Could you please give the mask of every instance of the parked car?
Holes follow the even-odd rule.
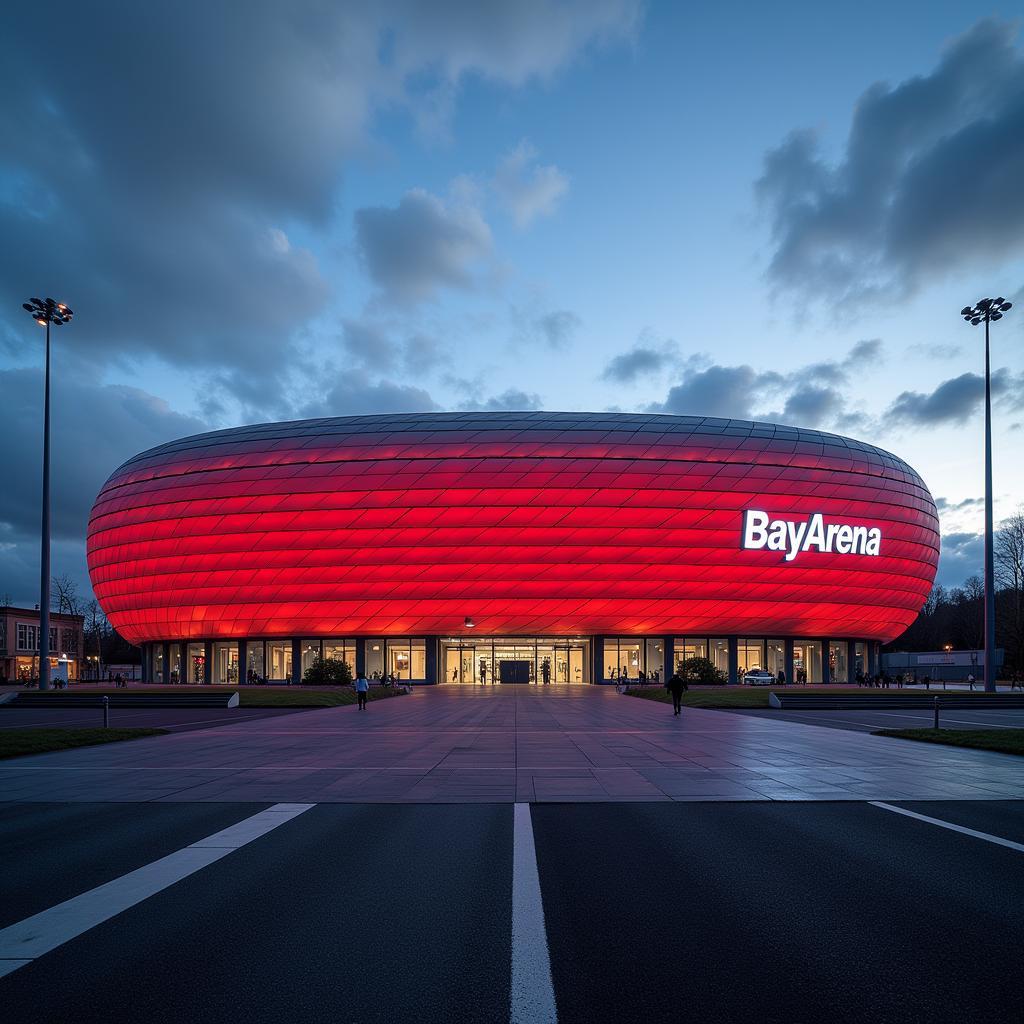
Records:
[[[760,669],[756,669],[745,674],[743,678],[744,685],[774,685],[776,680],[774,674],[766,670]]]

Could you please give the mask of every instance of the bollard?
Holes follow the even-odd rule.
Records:
[[[934,713],[933,728],[937,730],[939,727],[939,716],[940,700],[938,696],[936,696],[933,701],[934,705]]]
[[[103,728],[109,728],[109,696],[104,695],[102,699],[103,709]]]

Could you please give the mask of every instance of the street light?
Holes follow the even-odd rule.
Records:
[[[50,324],[61,326],[71,321],[74,312],[64,304],[51,299],[32,298],[29,302],[23,303],[23,307],[39,325],[46,328],[43,459],[42,484],[41,561],[40,630],[39,642],[40,672],[39,686],[42,691],[49,688],[50,667],[49,656],[50,566],[50,507],[49,484],[50,392]]]
[[[996,692],[995,653],[995,604],[994,581],[991,422],[990,353],[989,335],[991,322],[999,321],[1012,305],[1002,297],[981,299],[974,307],[966,306],[960,312],[965,321],[975,326],[984,321],[985,327],[985,613],[984,617],[985,641],[984,689],[988,692]]]

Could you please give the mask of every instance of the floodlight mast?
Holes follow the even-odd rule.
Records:
[[[984,643],[985,653],[984,676],[984,687],[986,692],[996,692],[995,641],[995,604],[992,472],[991,407],[990,344],[990,324],[999,320],[1013,305],[1002,297],[980,299],[973,307],[965,306],[960,313],[965,321],[976,326],[984,321],[985,327],[985,565],[984,582],[985,586]]]
[[[50,495],[49,491],[50,473],[50,325],[61,326],[70,322],[74,312],[63,303],[59,303],[51,298],[32,298],[29,302],[23,303],[23,307],[37,324],[46,328],[45,355],[44,412],[42,483],[41,541],[40,619],[39,626],[39,689],[49,690],[50,668],[49,620],[50,616]]]

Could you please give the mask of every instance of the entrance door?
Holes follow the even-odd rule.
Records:
[[[530,661],[524,660],[503,660],[498,662],[499,670],[499,679],[502,684],[529,684],[532,665]]]

